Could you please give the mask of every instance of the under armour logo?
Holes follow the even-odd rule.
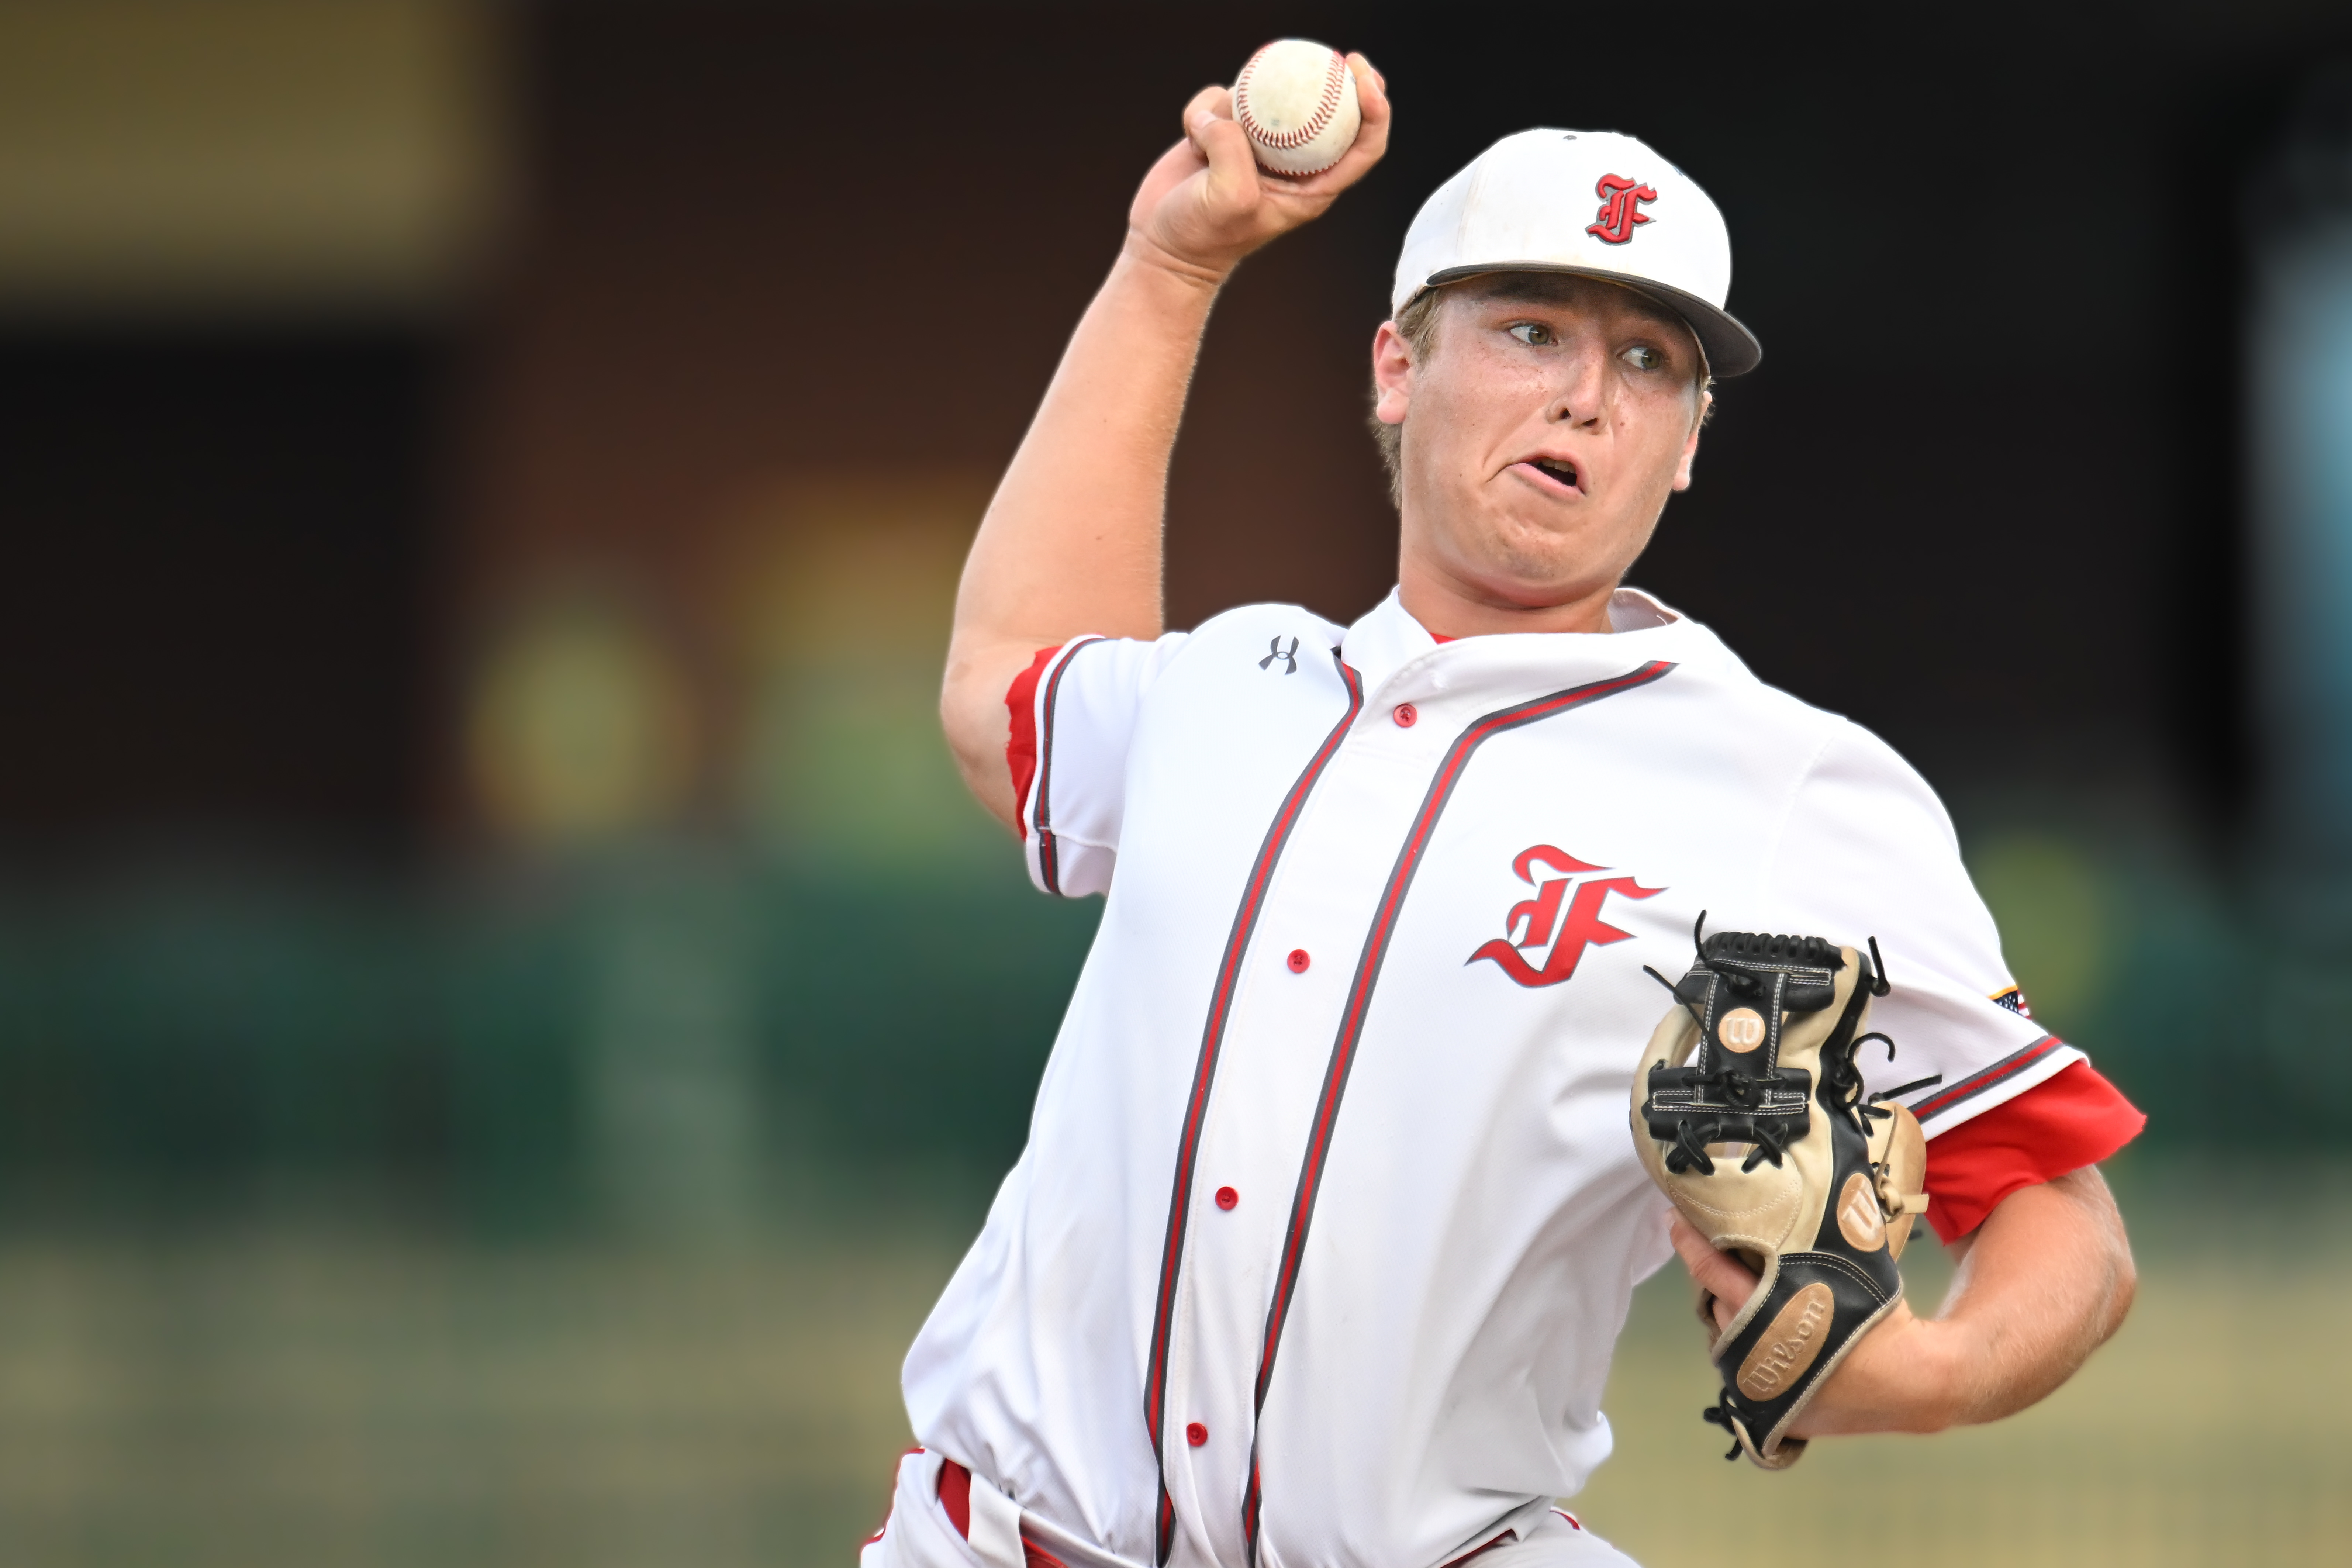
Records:
[[[1639,211],[1637,204],[1654,202],[1658,195],[1653,187],[1621,175],[1606,174],[1598,182],[1594,193],[1604,200],[1594,222],[1585,231],[1612,245],[1623,245],[1631,239],[1635,226],[1654,221],[1650,216]]]
[[[1494,960],[1516,984],[1528,987],[1556,985],[1572,977],[1584,949],[1627,940],[1632,934],[1600,919],[1605,900],[1611,895],[1644,900],[1666,889],[1643,888],[1631,877],[1593,878],[1578,884],[1563,917],[1561,904],[1577,875],[1607,868],[1583,862],[1549,845],[1537,845],[1517,854],[1511,867],[1521,880],[1538,888],[1535,896],[1516,904],[1506,917],[1506,936],[1485,942],[1465,963]],[[1532,868],[1538,864],[1568,875],[1538,882]],[[1543,948],[1550,945],[1538,968],[1522,952]]]
[[[1261,670],[1267,669],[1276,659],[1286,660],[1284,675],[1295,674],[1297,668],[1297,653],[1300,645],[1298,637],[1293,637],[1286,650],[1282,646],[1283,639],[1277,635],[1270,639],[1270,653],[1257,662]]]

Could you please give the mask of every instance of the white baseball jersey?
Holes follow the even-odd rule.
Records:
[[[1894,988],[1873,1010],[1901,1057],[1862,1061],[1874,1090],[1936,1076],[1907,1095],[1930,1137],[2044,1080],[2080,1055],[1989,997],[2012,984],[1943,809],[1923,780],[1872,734],[1759,683],[1709,630],[1629,590],[1613,601],[1614,635],[1507,635],[1438,643],[1391,597],[1348,629],[1294,606],[1248,606],[1150,643],[1079,637],[1053,656],[1035,685],[1036,769],[1022,803],[1032,877],[1048,892],[1109,896],[1039,1089],[1027,1148],[906,1362],[903,1387],[918,1438],[1103,1559],[1259,1568],[1433,1568],[1511,1531],[1524,1539],[1611,1451],[1600,1397],[1633,1286],[1667,1259],[1666,1205],[1636,1163],[1627,1113],[1636,1058],[1671,999],[1643,966],[1677,977],[1692,960],[1692,926],[1879,940]]]

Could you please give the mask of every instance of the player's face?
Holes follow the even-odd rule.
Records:
[[[1405,424],[1402,473],[1402,547],[1410,568],[1437,574],[1473,600],[1519,610],[1565,604],[1612,589],[1644,547],[1670,493],[1688,486],[1705,403],[1701,352],[1680,320],[1625,289],[1587,279],[1527,274],[1464,286],[1441,302],[1433,345],[1417,363],[1390,324],[1374,346],[1380,419]]]

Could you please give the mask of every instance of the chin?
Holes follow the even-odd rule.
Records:
[[[1585,528],[1564,531],[1537,521],[1505,517],[1476,534],[1456,539],[1465,573],[1501,596],[1532,604],[1555,603],[1560,591],[1573,592],[1606,573],[1596,569],[1601,552]]]

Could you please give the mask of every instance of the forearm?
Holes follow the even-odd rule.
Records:
[[[2132,1301],[2137,1278],[2119,1215],[2098,1172],[2092,1167],[2011,1194],[1963,1245],[1959,1269],[1936,1318],[1920,1320],[1903,1308],[1860,1342],[1797,1424],[1804,1435],[1887,1430],[1928,1431],[1995,1420],[2032,1405],[2062,1384],[2120,1325]]]
[[[1167,472],[1192,366],[1221,278],[1156,258],[1132,237],[1078,325],[1035,417],[982,520],[960,585],[943,691],[949,735],[968,784],[999,817],[1010,821],[1015,807],[1001,763],[1003,693],[1010,676],[1033,652],[1086,632],[1148,639],[1161,630],[1162,532]]]
[[[1130,209],[1128,239],[1108,278],[1087,310],[974,541],[959,593],[940,710],[950,745],[970,788],[1000,820],[1012,826],[1019,811],[1002,757],[1008,730],[1003,698],[1033,653],[1086,632],[1141,639],[1161,630],[1161,531],[1168,468],[1198,346],[1218,289],[1245,255],[1319,214],[1382,155],[1390,113],[1377,72],[1350,56],[1362,118],[1355,142],[1333,168],[1297,180],[1262,176],[1223,88],[1203,89],[1185,109],[1185,135],[1148,173]]]
[[[1080,632],[1150,638],[1160,627],[1161,532],[1168,467],[1192,371],[1220,278],[1149,256],[1149,247],[1130,239],[1077,327],[1041,406],[991,504],[967,563],[956,608],[957,640],[1013,639],[1033,647],[1051,646]]]
[[[2118,1213],[2095,1167],[2015,1193],[1994,1210],[1969,1242],[1936,1321],[1954,1335],[1953,1375],[1945,1394],[1955,1425],[1993,1421],[2034,1404],[2059,1386],[2121,1325],[2136,1291],[2136,1272]]]

